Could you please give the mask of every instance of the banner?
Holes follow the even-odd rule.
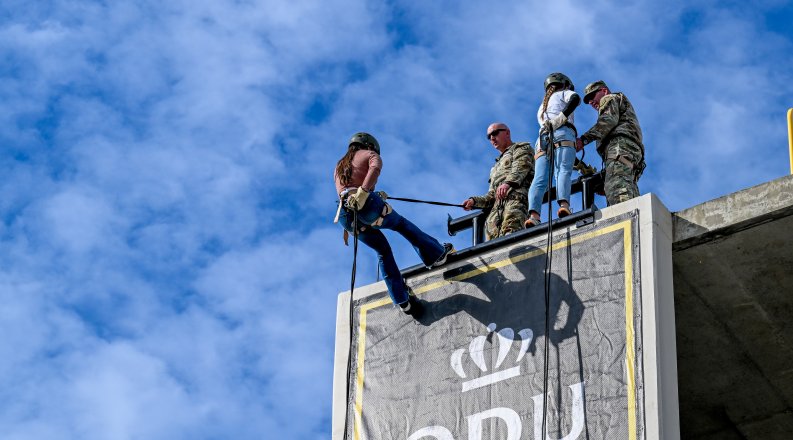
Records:
[[[541,439],[544,424],[548,439],[643,439],[641,352],[641,324],[637,211],[575,230],[555,232],[550,253],[546,253],[546,242],[531,238],[469,259],[461,266],[409,280],[414,293],[424,302],[425,314],[417,321],[394,308],[386,292],[355,301],[347,439],[361,440],[422,440]],[[544,276],[548,257],[552,260],[550,277]],[[547,413],[543,408],[547,388]]]

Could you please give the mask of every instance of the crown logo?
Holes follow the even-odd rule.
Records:
[[[518,353],[514,361],[515,366],[500,370],[502,364],[506,359],[513,345],[516,336],[512,328],[504,328],[495,333],[497,327],[494,322],[487,326],[488,335],[482,335],[475,338],[470,342],[468,349],[462,348],[453,352],[449,362],[453,370],[461,379],[466,379],[467,375],[463,366],[463,357],[467,350],[473,363],[482,373],[488,372],[488,367],[485,361],[485,346],[488,340],[494,333],[498,342],[498,352],[493,372],[463,382],[462,387],[463,392],[493,384],[520,375],[520,362],[525,355],[533,338],[533,331],[527,328],[520,330],[517,334],[521,341]]]

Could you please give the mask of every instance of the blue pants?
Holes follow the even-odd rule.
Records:
[[[554,175],[556,178],[556,199],[561,200],[570,201],[572,171],[576,156],[576,152],[574,147],[557,147],[554,152]],[[549,162],[547,154],[537,159],[535,163],[535,175],[529,190],[529,210],[541,213],[543,195],[546,191],[548,184]]]
[[[571,182],[572,171],[576,156],[576,152],[574,147],[557,147],[554,152],[554,174],[556,178],[556,199],[570,202]],[[549,162],[546,150],[546,154],[537,159],[535,165],[535,174],[529,190],[529,210],[541,213],[543,195],[545,194],[548,184]],[[554,141],[575,141],[576,135],[572,128],[567,126],[563,126],[554,131]],[[540,139],[538,139],[536,145],[539,150],[540,147]]]
[[[384,217],[382,225],[376,227],[368,225],[379,217],[385,202],[377,195],[370,194],[364,207],[358,214],[359,228],[358,239],[377,253],[380,269],[392,300],[396,304],[401,304],[408,301],[408,293],[399,269],[395,260],[389,243],[381,229],[389,229],[397,232],[410,242],[425,265],[430,266],[443,254],[444,248],[436,239],[425,233],[408,220],[394,211]],[[352,234],[353,230],[353,213],[343,208],[339,218],[341,226]],[[363,225],[365,230],[360,230]]]

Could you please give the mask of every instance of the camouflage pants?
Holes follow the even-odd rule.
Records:
[[[503,202],[496,202],[486,220],[486,234],[488,240],[500,237],[524,229],[524,223],[528,216],[528,200],[526,194],[521,194],[521,197],[511,197],[507,200]]]
[[[639,191],[637,183],[637,177],[635,176],[634,167],[625,163],[619,159],[608,159],[605,166],[606,172],[604,189],[607,201],[609,206],[626,201],[639,196]]]

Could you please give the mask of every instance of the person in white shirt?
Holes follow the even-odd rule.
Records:
[[[548,137],[548,133],[553,132],[554,149],[554,174],[556,178],[556,196],[559,207],[557,217],[565,217],[571,213],[570,205],[571,177],[576,155],[576,131],[573,112],[580,103],[580,96],[575,92],[573,83],[565,74],[556,72],[549,75],[545,81],[545,95],[537,113],[537,119],[541,127],[535,157],[535,174],[529,190],[529,216],[524,226],[531,227],[541,224],[540,216],[542,200],[548,186],[548,174],[550,170]]]

